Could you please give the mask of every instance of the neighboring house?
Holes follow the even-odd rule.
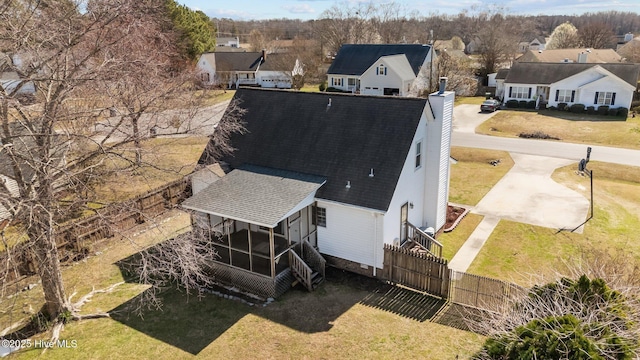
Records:
[[[223,85],[233,89],[241,85],[282,88],[291,88],[292,76],[301,73],[302,67],[298,60],[290,61],[288,56],[280,54],[267,54],[265,50],[261,52],[215,52],[202,54],[197,64],[200,80],[204,86],[218,86]]]
[[[496,86],[495,93],[495,98],[500,99],[502,99],[504,95],[504,80],[505,80],[508,73],[509,73],[509,69],[501,69],[496,73],[495,74],[495,88]]]
[[[432,55],[431,46],[416,44],[346,44],[341,47],[327,72],[327,86],[343,91],[371,95],[392,95],[407,96],[417,93],[417,86],[428,81],[429,73],[433,71],[431,67]]]
[[[579,48],[575,49],[567,49],[541,50],[536,51],[532,50],[528,51],[516,60],[518,62],[537,62],[560,63],[570,63],[574,62],[581,63],[615,63],[622,62],[622,57],[612,49],[592,49]]]
[[[601,105],[606,105],[612,108],[625,107],[630,107],[633,96],[640,73],[640,64],[621,63],[605,64],[575,63],[514,63],[504,81],[504,102],[511,100],[536,100],[538,104],[545,103],[549,106],[556,106],[560,103],[573,104],[580,104],[597,107]]]
[[[194,212],[193,223],[196,228],[214,228],[223,235],[213,244],[221,258],[214,263],[214,273],[217,279],[258,295],[275,297],[290,288],[294,277],[306,285],[298,269],[308,267],[321,274],[325,259],[331,265],[373,277],[382,276],[384,244],[400,245],[416,234],[433,239],[419,229],[432,228],[434,233],[445,225],[448,198],[450,145],[454,92],[435,93],[426,98],[382,97],[332,93],[311,93],[242,88],[234,94],[246,112],[243,116],[247,132],[231,135],[230,143],[236,150],[218,162],[227,174],[220,178],[205,171],[194,174],[194,194],[181,205]],[[205,165],[213,163],[206,149],[198,163]],[[311,260],[300,259],[310,254]],[[210,185],[204,185],[208,177]]]
[[[216,40],[216,46],[221,48],[225,47],[236,48],[240,48],[240,44],[239,37],[217,37]]]
[[[25,81],[20,78],[19,74],[15,71],[7,71],[0,74],[0,84],[4,90],[8,93],[12,93],[16,90],[16,94],[35,94],[36,91],[34,83],[31,81]]]

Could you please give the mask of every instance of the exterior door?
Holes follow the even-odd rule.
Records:
[[[408,214],[408,210],[409,206],[407,202],[401,206],[400,233],[400,238],[401,244],[408,239],[407,238],[407,228]]]
[[[300,218],[297,219],[289,223],[289,235],[291,243],[296,243],[300,242],[301,238],[300,225]]]

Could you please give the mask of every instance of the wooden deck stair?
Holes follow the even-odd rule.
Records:
[[[302,284],[310,291],[314,290],[325,280],[325,271],[326,261],[315,248],[314,248],[305,240],[303,240],[300,246],[289,250],[289,255],[290,259],[289,263],[293,274],[296,280],[293,286],[298,282]],[[302,256],[295,252],[295,249],[300,249]]]

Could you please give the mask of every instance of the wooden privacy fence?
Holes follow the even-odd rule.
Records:
[[[444,298],[448,298],[449,294],[450,277],[450,270],[448,269],[447,260],[430,255],[418,253],[410,250],[395,246],[384,244],[384,262],[383,277],[390,282],[403,285],[426,293]]]
[[[525,295],[527,290],[517,285],[504,281],[456,271],[449,269],[445,259],[390,245],[384,245],[384,259],[383,278],[392,283],[401,285],[445,299],[458,304],[495,312],[503,312],[513,298]]]
[[[526,289],[514,284],[500,280],[451,270],[451,288],[449,300],[455,303],[495,312],[503,312],[509,304],[509,300],[526,294]]]
[[[113,236],[115,232],[129,229],[137,224],[143,223],[146,219],[154,217],[177,204],[190,195],[189,177],[185,177],[150,191],[145,194],[122,203],[110,205],[102,209],[97,210],[95,215],[72,221],[58,228],[56,242],[61,258],[72,258],[76,256],[65,256],[69,253],[82,255],[86,250],[86,244]],[[20,244],[12,249],[12,263],[6,251],[0,254],[0,281],[7,283],[13,282],[26,275],[35,274],[37,263],[28,242]]]

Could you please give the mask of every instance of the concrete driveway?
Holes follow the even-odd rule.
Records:
[[[515,165],[486,195],[472,211],[473,213],[515,221],[528,224],[557,229],[573,229],[586,219],[590,205],[589,200],[579,193],[560,184],[551,179],[551,175],[557,168],[572,164],[576,164],[575,161],[563,159],[511,153]],[[582,232],[582,227],[575,231]]]
[[[486,113],[480,112],[480,105],[463,104],[454,106],[453,125],[453,131],[461,133],[475,133],[475,128],[499,112],[499,110],[491,113]]]

